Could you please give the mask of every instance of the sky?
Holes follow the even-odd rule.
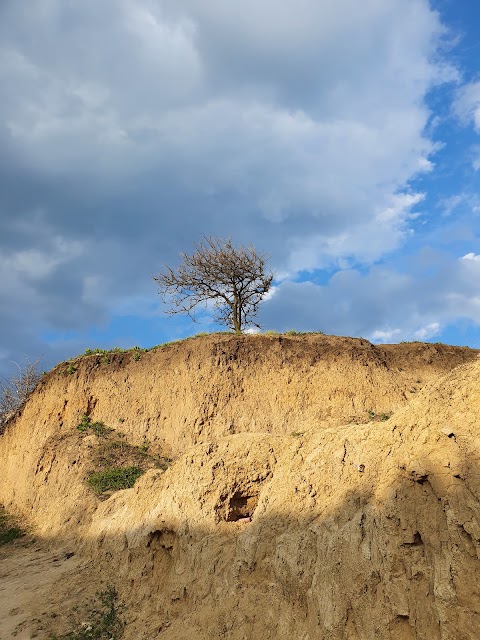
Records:
[[[241,3],[222,0],[42,0],[0,0],[0,375],[8,375],[14,361],[41,357],[45,369],[88,348],[145,347],[220,328],[206,317],[201,325],[181,316],[167,316],[152,278],[166,265],[177,266],[181,250],[188,253],[204,235],[230,237],[238,245],[251,243],[268,254],[277,279],[257,318],[265,329],[311,331],[368,338],[372,342],[429,341],[480,347],[480,2],[474,0],[245,0]]]

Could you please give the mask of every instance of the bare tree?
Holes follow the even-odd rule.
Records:
[[[258,253],[253,245],[235,247],[230,239],[224,240],[213,237],[205,237],[195,247],[193,254],[180,253],[181,263],[176,271],[166,266],[161,274],[154,277],[162,299],[170,305],[169,314],[187,314],[196,322],[195,311],[198,305],[212,306],[214,311],[214,320],[233,329],[238,333],[248,326],[259,326],[253,320],[257,313],[259,305],[270,288],[274,274],[265,268],[269,256]]]
[[[16,362],[12,363],[17,367],[17,374],[10,379],[0,380],[0,434],[2,433],[6,422],[9,416],[17,410],[26,400],[35,387],[41,376],[38,369],[41,358],[33,362],[26,358],[26,364],[22,366]]]

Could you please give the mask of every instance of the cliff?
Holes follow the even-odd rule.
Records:
[[[375,346],[364,340],[318,335],[296,336],[211,336],[187,340],[150,351],[88,356],[60,365],[46,375],[22,410],[12,419],[0,441],[0,503],[28,519],[42,543],[76,550],[76,567],[28,603],[29,615],[43,621],[37,634],[65,631],[69,618],[64,615],[105,584],[114,584],[125,606],[125,638],[206,639],[218,638],[385,639],[471,639],[480,637],[480,510],[478,352],[473,349],[417,343]],[[141,448],[149,455],[148,469],[132,488],[98,496],[84,480],[100,455],[120,440],[125,461]],[[83,415],[114,430],[103,436],[77,429]],[[154,461],[171,459],[166,471]]]

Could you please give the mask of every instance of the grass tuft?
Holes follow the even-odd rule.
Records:
[[[2,506],[0,506],[0,546],[7,544],[25,535],[25,531],[18,526],[12,516],[7,514]]]
[[[97,594],[98,604],[92,603],[92,607],[88,615],[89,620],[80,624],[78,628],[61,636],[54,635],[50,635],[50,640],[118,640],[123,636],[125,623],[121,615],[125,608],[124,604],[118,602],[118,594],[114,586],[109,585],[106,590]]]
[[[99,496],[106,491],[119,490],[133,487],[136,481],[145,471],[135,466],[131,467],[112,467],[99,472],[92,473],[88,478],[87,483]]]
[[[102,421],[91,422],[90,416],[82,415],[80,423],[77,425],[77,429],[82,432],[85,432],[89,430],[93,431],[93,433],[99,437],[103,437],[114,430],[106,426]]]

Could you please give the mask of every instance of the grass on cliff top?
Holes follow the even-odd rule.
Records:
[[[125,348],[115,347],[111,349],[91,348],[87,348],[85,352],[57,365],[52,371],[56,371],[59,376],[71,376],[76,373],[79,360],[89,357],[96,357],[99,364],[108,366],[114,362],[114,357],[119,354],[131,354],[134,361],[140,361],[143,354],[152,351],[164,349],[174,345],[207,336],[214,336],[227,335],[232,337],[239,335],[246,338],[253,339],[257,337],[290,336],[325,335],[323,331],[301,331],[291,330],[280,332],[273,330],[267,330],[267,331],[255,333],[245,333],[237,334],[233,331],[203,332],[175,340],[162,343],[146,348],[136,346],[129,348]],[[48,374],[45,370],[42,375]]]
[[[14,540],[24,536],[26,532],[19,526],[14,517],[6,513],[4,507],[0,505],[0,545],[8,544]]]
[[[325,335],[323,331],[302,331],[290,330],[282,332],[274,330],[267,330],[263,332],[247,333],[237,334],[233,331],[201,332],[194,335],[162,343],[146,348],[135,346],[128,348],[113,347],[112,349],[88,348],[81,354],[64,363],[68,366],[66,372],[68,374],[73,374],[76,370],[71,361],[88,356],[103,356],[103,364],[111,364],[111,355],[123,353],[133,353],[136,360],[141,358],[141,354],[158,349],[162,349],[168,346],[199,338],[208,336],[223,335],[233,336],[240,335],[243,337],[274,336],[294,336],[317,335]]]

